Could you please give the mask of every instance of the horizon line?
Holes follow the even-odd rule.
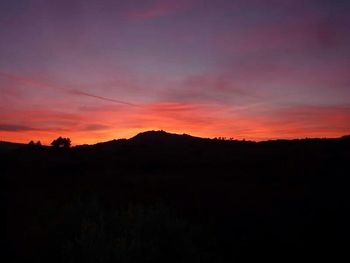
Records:
[[[140,132],[128,138],[116,138],[104,141],[98,141],[92,144],[85,143],[81,144],[74,144],[74,141],[71,147],[85,146],[87,145],[92,146],[97,144],[120,140],[129,140],[137,136],[137,135],[149,132],[163,132],[170,135],[174,135],[185,136],[185,135],[190,136],[195,138],[211,140],[232,141],[249,142],[253,142],[258,143],[262,142],[275,141],[283,140],[284,141],[302,140],[306,140],[329,139],[341,139],[350,136],[350,134],[345,134],[340,136],[334,137],[304,137],[286,138],[280,137],[282,138],[275,138],[258,140],[244,139],[246,138],[240,139],[236,139],[233,137],[218,136],[216,137],[203,137],[189,134],[185,133],[178,133],[170,132],[163,130],[145,130],[147,131]],[[23,142],[5,141],[1,139],[0,138],[0,143],[7,143],[27,145],[30,142],[35,140],[31,140],[27,143]],[[42,144],[42,146],[50,146],[50,144]],[[54,140],[58,138],[56,138],[51,139]]]

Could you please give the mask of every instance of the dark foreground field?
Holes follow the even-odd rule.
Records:
[[[350,233],[349,209],[350,205],[350,138],[328,139],[282,140],[256,143],[252,142],[201,139],[184,135],[174,135],[161,132],[147,132],[128,140],[120,140],[89,146],[81,146],[68,149],[57,149],[49,147],[23,146],[0,152],[1,178],[1,200],[3,205],[4,233],[3,256],[10,258],[6,262],[91,262],[231,262],[235,260],[273,258],[283,262],[290,259],[302,260],[309,259],[334,258],[346,255],[349,249]]]

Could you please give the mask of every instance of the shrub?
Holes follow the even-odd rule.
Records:
[[[204,250],[198,246],[193,228],[184,220],[178,217],[169,209],[163,205],[159,205],[148,207],[137,206],[137,207],[130,206],[126,209],[121,209],[105,215],[95,199],[86,204],[80,200],[72,206],[69,221],[71,221],[70,226],[76,226],[78,231],[72,231],[70,237],[66,239],[63,245],[63,262],[173,262],[203,262],[205,257]]]

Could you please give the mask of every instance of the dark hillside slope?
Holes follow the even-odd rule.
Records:
[[[10,151],[15,150],[19,148],[24,146],[26,144],[16,143],[10,142],[0,141],[0,153],[5,153]]]
[[[261,142],[212,140],[153,131],[140,134],[128,140],[117,140],[90,146],[81,146],[68,149],[38,148],[33,149],[26,147],[2,155],[1,161],[3,186],[2,191],[6,205],[7,235],[10,253],[18,256],[18,260],[31,259],[42,261],[58,262],[64,246],[72,237],[74,231],[69,227],[73,225],[65,211],[77,198],[96,197],[106,217],[113,211],[130,206],[146,207],[161,203],[191,225],[191,229],[202,229],[196,240],[206,240],[212,245],[201,245],[192,240],[196,244],[195,251],[209,251],[213,257],[220,255],[223,262],[229,262],[234,259],[260,256],[281,257],[322,256],[332,244],[340,244],[350,240],[349,222],[350,196],[349,188],[350,182],[350,141],[346,138],[328,139],[281,140]]]

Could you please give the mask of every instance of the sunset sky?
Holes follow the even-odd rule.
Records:
[[[350,133],[350,1],[318,0],[162,0],[2,0],[0,4],[0,141],[28,142],[32,140],[40,140],[44,143],[49,143],[58,136],[70,137],[74,144],[91,143],[119,138],[128,138],[142,131],[160,129],[177,133],[186,133],[203,137],[215,137],[220,136],[258,140],[281,138],[336,137]]]

